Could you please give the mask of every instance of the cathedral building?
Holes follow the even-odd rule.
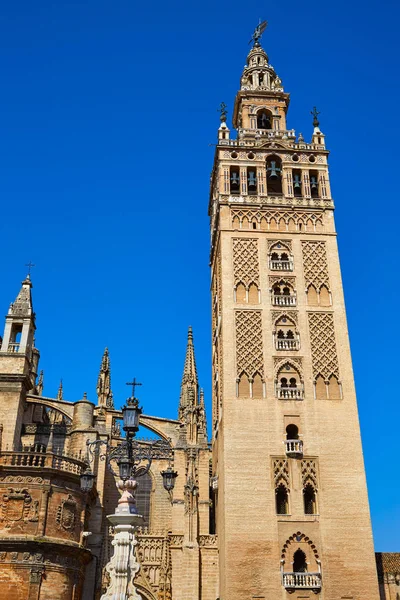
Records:
[[[289,96],[260,43],[260,28],[256,29],[233,110],[234,138],[228,126],[226,108],[222,105],[210,192],[212,323],[212,411],[209,444],[203,392],[199,386],[192,331],[189,327],[176,420],[142,414],[139,421],[158,439],[137,439],[137,444],[152,455],[151,469],[138,479],[137,505],[144,522],[137,532],[136,554],[141,567],[134,584],[143,600],[264,600],[320,598],[324,600],[400,600],[400,554],[374,553],[362,451],[328,169],[328,152],[315,109],[311,138],[307,141],[287,125]],[[123,441],[122,412],[114,406],[109,351],[104,350],[97,382],[97,399],[64,400],[62,383],[55,398],[46,396],[36,341],[31,279],[28,275],[7,314],[0,349],[0,597],[9,600],[99,600],[108,585],[106,566],[112,554],[114,530],[107,519],[118,503],[117,479],[100,453],[89,454],[87,442],[99,441],[114,449]],[[82,489],[81,478],[90,466],[96,480],[90,492]],[[163,472],[173,472],[174,486],[165,486]]]

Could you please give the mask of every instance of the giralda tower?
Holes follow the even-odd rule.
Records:
[[[223,105],[211,183],[210,197],[213,339],[213,485],[220,560],[220,600],[313,598],[315,593],[323,600],[378,600],[378,590],[367,492],[334,220],[334,205],[329,184],[328,153],[315,110],[311,141],[289,129],[286,120],[290,100],[259,41],[261,31],[257,28],[234,104],[233,125],[237,132],[236,140],[231,138]]]

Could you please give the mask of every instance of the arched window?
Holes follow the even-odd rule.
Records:
[[[302,573],[303,572],[307,572],[307,565],[306,556],[304,552],[299,548],[294,554],[293,557],[293,571],[296,572]]]
[[[230,170],[230,192],[231,194],[236,195],[240,194],[240,181],[239,168],[237,167],[231,167]]]
[[[280,329],[277,333],[277,338],[279,339],[283,339],[285,338],[285,334],[284,334],[283,330]]]
[[[311,515],[316,514],[316,494],[313,486],[309,482],[305,487],[303,491],[304,509],[304,513]]]
[[[280,515],[287,514],[289,513],[288,492],[286,487],[281,483],[275,490],[276,498],[276,513]]]
[[[294,338],[294,334],[292,330],[288,330],[286,336],[287,339],[289,340],[293,340]]]
[[[150,528],[150,503],[152,487],[152,479],[151,474],[147,473],[142,476],[138,478],[138,485],[136,493],[136,506],[139,514],[143,516],[143,526]]]
[[[299,436],[298,435],[298,427],[294,424],[289,424],[286,428],[286,439],[289,440],[297,440]]]
[[[318,182],[318,172],[316,171],[310,171],[310,179],[311,197],[316,198],[320,197],[319,187]]]
[[[249,381],[247,376],[244,372],[240,377],[239,381],[238,382],[238,397],[242,398],[245,397],[249,398],[250,396],[250,386]]]
[[[302,195],[302,180],[301,171],[299,170],[294,170],[293,173],[293,182],[294,196],[299,197],[303,196]]]
[[[268,194],[282,194],[282,166],[281,159],[277,156],[270,156],[267,160],[266,166],[267,176],[267,190]]]
[[[276,378],[276,394],[278,398],[286,400],[301,400],[304,396],[304,389],[300,374],[295,366],[293,366],[290,362],[281,364],[278,370]]]
[[[274,271],[293,271],[293,261],[292,257],[288,248],[284,247],[281,242],[278,242],[270,248],[269,263],[269,268]]]
[[[257,193],[257,176],[255,168],[247,168],[247,178],[248,192],[249,194],[253,194]]]
[[[257,115],[257,129],[272,129],[272,115],[270,111],[263,109]]]

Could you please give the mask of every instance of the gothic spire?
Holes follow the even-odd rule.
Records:
[[[111,387],[111,374],[109,353],[108,348],[105,348],[102,359],[97,383],[97,388],[98,406],[102,406],[108,408],[114,408],[113,397]]]
[[[198,385],[198,380],[194,349],[192,328],[193,327],[189,326],[188,331],[187,344],[183,375],[182,378],[182,386],[189,383],[196,386]]]

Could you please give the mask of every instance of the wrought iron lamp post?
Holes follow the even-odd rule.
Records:
[[[106,461],[107,466],[114,475],[120,479],[117,484],[122,493],[115,512],[107,517],[115,529],[115,536],[112,544],[114,548],[114,554],[106,567],[110,577],[110,581],[107,591],[102,595],[101,600],[141,600],[134,585],[134,579],[140,567],[135,556],[135,548],[137,541],[134,534],[134,530],[142,521],[143,517],[138,514],[135,495],[138,484],[136,479],[148,473],[153,459],[159,457],[171,457],[172,450],[168,441],[158,440],[151,444],[141,443],[134,438],[139,428],[139,421],[142,410],[137,399],[134,395],[135,388],[138,384],[134,378],[132,384],[132,395],[122,409],[123,421],[123,429],[126,433],[126,439],[116,446],[104,440],[87,441],[88,466],[81,476],[81,489],[87,493],[92,489],[95,477],[89,465],[96,458]],[[170,465],[162,472],[164,488],[171,494],[177,474]],[[117,463],[119,473],[115,472],[112,463]]]

